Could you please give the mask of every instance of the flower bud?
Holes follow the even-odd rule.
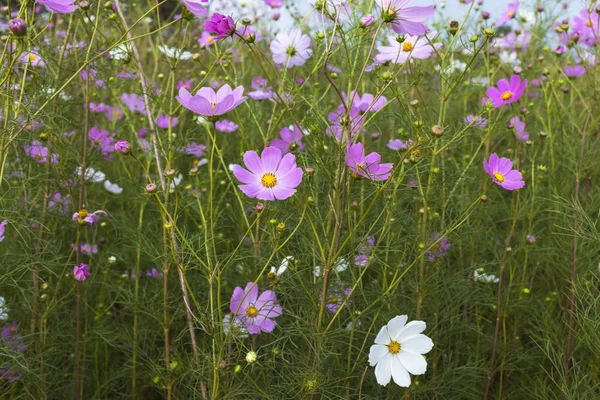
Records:
[[[19,18],[16,18],[9,21],[8,26],[9,30],[16,36],[21,37],[26,35],[27,31],[27,24],[23,20]]]
[[[114,148],[116,152],[123,155],[127,155],[130,154],[131,150],[131,146],[129,142],[125,140],[120,140],[115,143]]]
[[[434,125],[431,130],[433,135],[437,137],[441,137],[442,136],[444,132],[444,128],[442,126],[438,125]]]
[[[156,184],[152,183],[146,185],[145,190],[148,193],[152,194],[157,192],[158,190],[158,188]]]
[[[165,171],[165,175],[170,179],[171,179],[175,176],[176,172],[174,169],[167,169],[169,170]]]
[[[251,351],[247,353],[245,358],[248,363],[251,364],[257,361],[257,353],[253,351]]]
[[[489,38],[495,35],[495,30],[491,28],[486,28],[483,33]]]
[[[371,25],[374,21],[374,16],[371,14],[370,14],[363,16],[360,20],[360,25],[363,27],[367,27]]]
[[[490,17],[490,13],[486,11],[483,11],[481,15],[483,20],[488,20]]]

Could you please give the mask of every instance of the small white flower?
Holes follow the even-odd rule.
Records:
[[[271,267],[270,274],[268,275],[274,274],[273,278],[276,276],[280,276],[288,269],[289,265],[289,263],[294,261],[294,260],[293,256],[288,256],[283,259],[283,260],[278,268],[274,267],[275,266]]]
[[[433,341],[427,336],[420,333],[426,329],[426,323],[422,321],[412,321],[407,324],[408,316],[402,315],[394,318],[381,328],[375,340],[375,344],[370,349],[369,364],[375,367],[375,373],[377,381],[380,385],[385,386],[393,379],[395,383],[402,387],[410,387],[411,379],[409,374],[418,375],[425,374],[427,367],[427,362],[422,355],[430,351],[433,346]]]
[[[129,58],[129,48],[130,47],[125,44],[120,44],[113,49],[109,51],[110,56],[114,59],[117,60],[124,60]]]
[[[116,258],[115,256],[112,256],[108,257],[108,263],[110,264],[114,264],[116,262]]]
[[[485,273],[483,268],[479,268],[474,271],[474,280],[477,281],[492,283],[498,283],[500,279],[493,274],[487,274]]]
[[[532,28],[536,21],[536,14],[531,10],[521,7],[519,7],[517,11],[517,16],[520,21],[521,19],[521,22],[524,28],[528,29]]]
[[[105,180],[104,182],[104,186],[106,190],[114,194],[118,194],[122,193],[123,189],[119,185],[112,183],[108,180]]]
[[[513,66],[519,65],[521,62],[517,57],[517,53],[513,51],[509,53],[508,51],[501,51],[499,55],[499,59],[501,63],[505,64],[509,64]]]
[[[306,60],[312,56],[313,52],[310,48],[311,42],[310,38],[297,29],[292,29],[289,33],[279,32],[270,45],[273,60],[276,64],[280,64],[289,67],[305,65]]]
[[[181,49],[176,48],[163,45],[159,45],[158,47],[161,52],[169,58],[174,59],[184,60],[188,60],[192,58],[193,54],[190,52],[181,50]]]
[[[174,191],[175,187],[179,185],[183,178],[182,174],[180,173],[178,176],[174,177],[172,181],[170,183],[170,188],[171,192]]]
[[[90,167],[91,168],[86,168],[84,176],[84,179],[88,181],[97,183],[98,182],[103,182],[106,178],[104,173],[100,171],[96,171],[96,170]],[[81,167],[79,167],[74,171],[75,175],[80,176],[81,172]]]
[[[347,270],[349,265],[347,261],[345,259],[341,258],[337,260],[334,266],[335,272],[339,273],[343,272]],[[321,275],[321,266],[315,266],[315,268],[314,273],[317,278]]]
[[[8,319],[8,309],[5,305],[5,298],[1,296],[0,297],[0,320],[4,320]]]

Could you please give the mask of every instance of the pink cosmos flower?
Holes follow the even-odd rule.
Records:
[[[96,244],[91,245],[88,243],[86,243],[81,245],[80,247],[82,254],[90,255],[95,254],[98,252],[98,245]],[[73,243],[71,246],[73,250],[77,250],[77,246]]]
[[[378,46],[378,53],[375,57],[375,61],[378,65],[389,61],[395,64],[401,64],[413,59],[426,59],[432,56],[435,52],[441,48],[441,43],[436,43],[432,46],[429,42],[437,36],[437,32],[432,31],[426,37],[413,36],[407,35],[402,43],[398,42],[397,36],[388,36],[390,46]]]
[[[387,145],[386,146],[390,149],[396,151],[397,151],[410,148],[412,144],[412,140],[409,139],[407,142],[405,142],[399,139],[390,139]]]
[[[265,4],[269,6],[274,9],[278,9],[282,7],[283,1],[284,0],[264,0]]]
[[[494,45],[501,48],[508,50],[515,51],[524,51],[529,47],[532,35],[528,32],[522,32],[518,35],[513,31],[511,31],[502,38],[495,40]]]
[[[382,181],[388,179],[391,175],[390,171],[393,167],[393,163],[380,164],[381,157],[376,151],[365,156],[365,150],[362,143],[357,143],[348,147],[347,154],[345,158],[345,162],[353,173],[375,181]]]
[[[123,115],[123,111],[120,107],[116,106],[106,106],[105,113],[106,118],[110,121],[118,121],[122,119],[124,114]]]
[[[525,142],[529,140],[529,133],[525,131],[525,122],[521,121],[518,115],[517,117],[513,117],[510,121],[510,125],[511,129],[514,129],[515,135],[518,140]]]
[[[75,212],[72,216],[72,220],[79,223],[81,225],[87,225],[92,226],[96,225],[99,221],[99,215],[107,216],[107,213],[103,210],[98,210],[90,214],[87,210],[82,210],[79,212]]]
[[[215,39],[221,39],[233,35],[235,31],[235,22],[230,16],[226,16],[218,13],[214,13],[209,20],[204,22],[204,29],[213,35]]]
[[[428,241],[427,247],[429,247],[433,244],[440,240],[440,241],[429,250],[426,253],[428,260],[432,261],[439,257],[443,257],[447,254],[446,250],[451,247],[451,245],[445,236],[440,239],[440,233],[436,231]]]
[[[516,2],[509,3],[507,8],[497,20],[497,24],[499,27],[502,26],[515,17],[519,5],[519,1],[514,1]]]
[[[37,2],[45,6],[49,9],[57,13],[69,13],[74,11],[79,7],[73,4],[77,0],[37,0]]]
[[[493,182],[507,190],[512,190],[519,189],[525,186],[525,182],[524,182],[520,171],[512,169],[512,161],[507,158],[499,158],[497,154],[493,152],[488,161],[484,159],[484,169],[488,175],[492,177]]]
[[[524,80],[522,83],[519,75],[511,75],[510,82],[505,79],[500,79],[497,84],[497,87],[489,87],[486,92],[495,109],[507,104],[513,103],[519,100],[527,86],[528,81]]]
[[[163,273],[159,271],[155,268],[150,269],[152,270],[147,270],[146,272],[146,276],[150,278],[158,279],[162,279],[163,277]]]
[[[115,151],[114,146],[115,139],[114,136],[109,136],[108,131],[104,130],[100,130],[97,126],[93,126],[88,133],[88,137],[91,143],[92,147],[97,149],[102,152],[102,153],[105,158],[109,157],[111,153]]]
[[[230,133],[234,132],[238,129],[238,125],[235,123],[231,121],[227,120],[220,120],[222,121],[217,121],[215,124],[215,129],[220,132],[226,133]]]
[[[243,157],[245,166],[248,170],[238,165],[233,165],[233,172],[237,179],[244,183],[238,187],[250,198],[257,198],[261,200],[284,200],[292,196],[296,191],[296,187],[301,183],[303,174],[302,169],[296,166],[296,158],[293,154],[289,153],[282,156],[281,149],[274,147],[266,147],[263,151],[260,158],[255,151],[247,151]]]
[[[216,37],[212,36],[210,32],[205,31],[203,32],[202,32],[201,36],[198,40],[198,44],[202,47],[203,46],[207,48],[214,44],[215,38]]]
[[[183,3],[191,13],[198,17],[207,17],[208,15],[208,10],[202,5],[199,3],[206,3],[209,1],[207,0],[183,0]]]
[[[244,86],[238,86],[234,91],[227,83],[216,92],[212,88],[206,87],[200,88],[193,97],[188,90],[184,88],[180,89],[179,94],[176,98],[183,106],[196,113],[208,117],[217,117],[232,110],[248,98],[243,96]]]
[[[288,67],[300,66],[305,64],[306,60],[312,56],[313,52],[310,48],[311,41],[309,37],[297,29],[292,29],[289,33],[281,32],[276,35],[275,39],[271,42],[270,47],[274,62]]]
[[[87,264],[80,264],[79,266],[75,265],[73,270],[74,276],[76,280],[81,281],[85,281],[90,275],[89,268]]]
[[[286,154],[292,152],[299,152],[306,146],[302,141],[303,136],[299,127],[293,124],[292,129],[285,127],[280,130],[280,135],[281,139],[275,139],[271,141],[270,146],[278,148],[281,150],[282,154]]]
[[[230,306],[230,310],[236,322],[242,325],[247,329],[249,334],[259,334],[262,332],[271,332],[275,329],[275,324],[272,319],[281,315],[283,310],[281,306],[276,303],[277,299],[275,293],[270,290],[265,290],[259,297],[259,290],[258,285],[252,282],[248,282],[245,288],[236,287],[232,295]]]
[[[414,6],[410,7],[414,0],[376,0],[381,13],[382,20],[392,24],[392,29],[397,33],[405,33],[411,35],[423,35],[428,31],[428,27],[421,23],[430,18],[434,15],[435,10],[433,5],[427,6]]]
[[[0,242],[2,242],[5,238],[4,233],[5,235],[5,228],[8,222],[9,221],[5,220],[0,223]]]
[[[573,29],[579,36],[579,41],[589,46],[593,46],[596,42],[600,41],[599,35],[600,17],[595,10],[591,11],[584,7],[580,12],[580,15],[573,18],[574,23],[573,25]]]
[[[125,105],[131,112],[138,112],[145,115],[145,104],[142,96],[138,95],[134,93],[129,94],[127,93],[122,93],[121,100]],[[101,112],[103,111],[98,111]]]
[[[469,115],[463,119],[466,124],[471,124],[471,126],[482,129],[486,127],[488,123],[488,119],[478,116],[473,115]]]
[[[332,313],[336,313],[342,305],[344,303],[344,299],[348,297],[351,292],[351,288],[346,288],[343,293],[336,291],[332,293],[332,294],[328,296],[327,301],[326,307],[328,311]],[[345,306],[349,306],[352,302],[348,299]]]
[[[201,157],[203,156],[206,149],[206,146],[202,144],[198,144],[194,141],[189,144],[180,150],[182,152],[185,154],[192,155],[196,157]]]
[[[270,99],[274,97],[274,93],[272,87],[270,87],[265,79],[261,77],[254,77],[252,80],[251,86],[254,91],[248,93],[248,96],[254,100],[261,100]]]
[[[375,102],[375,96],[369,93],[364,93],[362,97],[355,91],[351,91],[349,96],[352,101],[352,106],[358,108],[359,111],[363,113],[368,111],[373,112],[377,111],[387,104],[387,99],[383,96],[379,96]],[[345,93],[341,93],[345,102],[347,102],[347,97]]]
[[[37,162],[39,163],[43,163],[47,162],[48,158],[49,151],[47,147],[43,146],[43,145],[40,141],[34,140],[31,145],[26,143],[23,147],[26,154]],[[52,154],[50,160],[51,163],[54,164],[58,163],[58,154]]]
[[[45,61],[44,60],[40,55],[33,51],[29,52],[23,52],[20,56],[18,60],[18,62],[24,64],[28,64],[34,67],[45,67],[46,65]]]
[[[157,117],[157,123],[156,121],[157,126],[164,129],[168,129],[170,124],[171,127],[175,127],[177,126],[179,122],[178,118],[165,115],[162,114]]]
[[[348,135],[352,141],[357,134],[361,131],[365,120],[357,107],[351,107],[348,116],[349,122],[344,129],[344,120],[346,115],[346,111],[343,105],[339,105],[336,112],[329,113],[328,120],[331,125],[326,131],[326,135],[334,136],[338,142],[346,142],[348,139]]]
[[[585,67],[581,65],[576,65],[574,66],[565,66],[564,69],[564,73],[567,77],[572,78],[574,78],[582,76],[585,72]]]

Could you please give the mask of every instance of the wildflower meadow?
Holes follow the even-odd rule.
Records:
[[[0,399],[60,400],[373,399],[525,399],[600,400],[600,112],[600,71],[595,59],[600,40],[600,1],[590,0],[0,0]]]

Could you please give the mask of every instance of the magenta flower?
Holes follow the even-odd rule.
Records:
[[[231,17],[223,15],[218,13],[214,13],[209,20],[204,22],[204,27],[205,31],[209,32],[216,39],[221,39],[233,35],[235,31],[235,23]]]
[[[514,129],[516,138],[521,141],[525,142],[529,140],[529,133],[525,131],[525,122],[521,121],[519,117],[518,116],[514,117],[510,120],[510,125],[511,129]]]
[[[353,173],[375,181],[382,181],[388,179],[391,175],[390,171],[393,167],[393,163],[380,164],[381,157],[376,151],[365,156],[365,150],[362,143],[358,143],[348,147],[345,161],[347,165]]]
[[[500,79],[497,84],[497,87],[491,87],[487,89],[486,93],[495,108],[498,108],[504,105],[516,102],[523,94],[528,82],[527,80],[521,81],[520,75],[512,75],[509,81],[505,79]]]
[[[207,0],[183,0],[183,3],[191,13],[198,17],[207,17],[208,15],[208,10],[202,5],[199,3],[206,3],[209,1]]]
[[[282,7],[283,1],[284,0],[264,0],[265,4],[269,6],[274,9],[278,9]]]
[[[49,152],[48,148],[43,145],[40,141],[34,140],[31,145],[26,143],[23,147],[26,154],[37,162],[39,163],[43,163],[47,162],[48,158]],[[50,163],[54,164],[58,163],[58,154],[52,154],[50,157]]]
[[[163,273],[159,271],[155,268],[150,269],[152,270],[147,270],[146,272],[146,276],[150,278],[158,279],[162,279],[163,277]]]
[[[405,33],[411,35],[423,35],[428,31],[428,27],[421,23],[430,18],[434,15],[435,10],[433,5],[427,6],[415,6],[409,7],[414,0],[377,0],[377,4],[380,10],[382,21],[392,24],[392,29],[397,33]]]
[[[115,137],[109,135],[108,131],[101,130],[96,126],[92,127],[88,133],[88,137],[91,143],[92,147],[97,149],[102,152],[103,156],[106,158],[113,152],[115,151],[114,145],[115,141]]]
[[[2,242],[5,238],[4,233],[5,235],[5,228],[8,222],[9,221],[5,220],[0,223],[0,242]]]
[[[196,142],[192,142],[186,146],[179,150],[185,154],[191,155],[197,157],[201,157],[203,156],[206,149],[206,146],[202,144],[197,144]]]
[[[77,0],[37,0],[37,2],[45,6],[49,9],[57,13],[69,13],[74,11],[79,7],[73,3]]]
[[[488,122],[489,121],[485,118],[478,116],[473,115],[469,115],[463,119],[466,124],[471,124],[471,126],[482,129],[486,127]]]
[[[425,37],[407,35],[402,43],[398,42],[397,36],[388,36],[389,46],[378,46],[378,53],[375,57],[375,63],[382,64],[386,62],[390,62],[396,64],[402,64],[413,59],[426,59],[435,54],[435,51],[441,49],[441,43],[434,43],[433,46],[429,43],[437,37],[437,32],[432,31]]]
[[[85,281],[90,275],[89,268],[87,264],[80,264],[79,266],[75,265],[73,270],[74,276],[76,280],[81,281]]]
[[[576,65],[574,66],[565,66],[564,69],[564,73],[567,77],[572,78],[578,77],[582,76],[585,72],[585,67],[581,65]]]
[[[122,155],[126,155],[130,154],[131,150],[131,146],[129,142],[125,140],[119,140],[115,143],[114,148],[114,150],[118,153]]]
[[[519,1],[514,1],[516,2],[509,3],[507,8],[497,20],[497,24],[499,27],[502,26],[515,17],[519,5]]]
[[[426,253],[428,260],[432,261],[436,258],[446,256],[447,254],[446,250],[451,247],[451,245],[445,236],[440,239],[440,233],[436,231],[428,241],[427,247],[433,246]],[[432,245],[437,242],[438,244]]]
[[[270,145],[277,148],[281,150],[282,154],[286,154],[292,152],[299,152],[306,146],[302,141],[303,136],[299,127],[293,124],[292,129],[285,127],[280,130],[281,139],[275,139],[271,141]]]
[[[579,41],[589,46],[593,46],[598,41],[600,41],[599,35],[600,17],[595,10],[590,11],[586,7],[580,10],[580,15],[573,18],[573,30],[579,37]]]
[[[235,321],[241,324],[247,329],[249,334],[259,334],[262,332],[272,332],[276,326],[272,319],[281,315],[283,310],[281,306],[277,304],[276,294],[270,290],[265,290],[259,297],[259,289],[257,283],[249,282],[243,290],[241,287],[236,287],[232,295],[230,306],[230,310],[234,317]]]
[[[156,121],[157,126],[164,129],[168,129],[170,124],[171,127],[175,127],[177,126],[179,122],[178,118],[165,115],[162,114],[157,117],[157,123]]]
[[[215,129],[220,132],[226,133],[230,133],[234,132],[238,129],[238,125],[235,123],[231,121],[227,120],[220,120],[215,123]]]
[[[145,115],[145,104],[142,97],[134,93],[130,94],[124,92],[121,96],[121,100],[125,105],[131,112],[138,112]],[[103,112],[103,110],[97,112]]]
[[[387,145],[386,146],[390,149],[396,151],[397,151],[410,148],[412,144],[412,140],[409,139],[407,142],[405,142],[399,139],[390,139]]]
[[[261,100],[270,99],[274,97],[274,93],[272,87],[270,87],[265,79],[261,77],[254,77],[252,80],[251,86],[254,91],[248,93],[248,96],[254,100]]]
[[[493,153],[490,157],[489,162],[484,159],[484,169],[488,175],[492,177],[493,182],[504,188],[504,189],[511,190],[519,189],[525,186],[525,182],[524,182],[520,171],[512,169],[512,161],[507,158],[499,158],[497,154]]]
[[[343,304],[345,298],[347,298],[351,291],[351,288],[346,288],[343,293],[337,292],[332,293],[327,299],[326,307],[328,311],[332,313],[336,313]],[[352,303],[349,299],[346,303],[346,307]]]
[[[99,215],[107,216],[107,213],[103,210],[98,210],[90,214],[86,209],[74,213],[72,216],[72,220],[77,222],[81,225],[87,225],[92,226],[96,225],[99,221]]]
[[[329,113],[328,120],[332,125],[326,130],[326,134],[333,136],[337,139],[338,142],[346,142],[349,135],[352,140],[362,129],[362,125],[365,120],[361,114],[359,109],[355,107],[350,107],[348,118],[350,122],[343,122],[346,117],[346,111],[343,105],[339,105],[336,111]],[[344,127],[345,123],[346,127]]]
[[[238,165],[233,165],[233,172],[237,179],[244,184],[238,186],[244,194],[251,198],[257,198],[261,200],[284,200],[292,196],[296,191],[296,187],[301,183],[303,174],[302,169],[296,166],[296,157],[290,153],[283,156],[281,150],[275,147],[267,147],[263,151],[260,157],[255,151],[247,151],[243,157],[245,166],[248,170]]]
[[[208,117],[217,117],[232,110],[248,98],[243,95],[244,89],[242,85],[233,90],[227,83],[216,92],[211,87],[204,87],[198,90],[193,97],[186,88],[181,88],[179,94],[176,98],[183,106],[196,113]]]

